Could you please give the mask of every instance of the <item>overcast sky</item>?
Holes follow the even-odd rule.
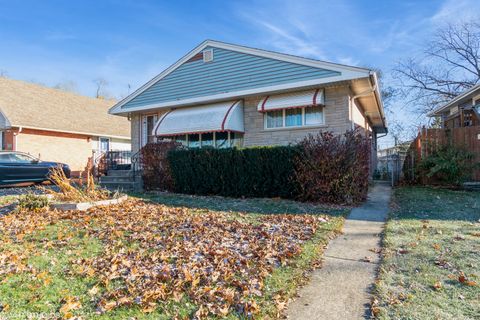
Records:
[[[397,61],[418,55],[434,30],[446,22],[457,22],[469,19],[480,12],[480,0],[398,1],[312,0],[272,1],[105,1],[99,0],[65,1],[61,0],[27,1],[0,0],[0,71],[12,78],[36,82],[51,86],[61,83],[72,83],[79,93],[92,96],[96,93],[94,79],[103,78],[108,81],[107,93],[118,98],[126,95],[162,71],[204,40],[211,39],[347,64],[382,69],[387,84],[395,85],[390,76],[390,71]],[[390,116],[408,123],[421,121],[398,100],[392,108],[394,114]],[[391,138],[383,139],[382,145],[391,143]]]

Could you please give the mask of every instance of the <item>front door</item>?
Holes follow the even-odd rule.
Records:
[[[108,152],[110,149],[110,139],[108,138],[100,138],[100,144],[99,148],[101,153]]]
[[[141,141],[142,141],[141,145],[144,146],[148,143],[152,143],[155,142],[155,137],[153,134],[153,130],[155,125],[158,118],[159,117],[155,114],[151,115],[147,115],[143,116],[142,125],[142,137]]]

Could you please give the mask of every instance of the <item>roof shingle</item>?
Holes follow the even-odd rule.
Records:
[[[120,137],[130,138],[130,123],[126,118],[108,114],[108,109],[116,103],[112,100],[97,99],[21,81],[0,77],[0,110],[8,120],[11,126],[42,129],[47,130],[78,133],[97,136]]]

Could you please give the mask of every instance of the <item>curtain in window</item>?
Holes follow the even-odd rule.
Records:
[[[290,126],[301,126],[302,124],[302,109],[300,108],[296,108],[292,109],[286,109],[285,112],[285,126],[289,127]]]

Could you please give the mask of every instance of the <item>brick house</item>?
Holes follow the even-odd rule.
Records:
[[[218,147],[237,146],[242,147],[289,144],[298,142],[310,133],[326,130],[341,133],[357,127],[364,128],[366,134],[371,136],[375,149],[377,135],[387,133],[387,128],[376,73],[371,70],[326,62],[215,41],[207,40],[109,110],[113,114],[131,118],[132,151],[136,152],[148,142],[163,139],[173,139],[191,147],[211,146]]]
[[[115,102],[87,97],[30,83],[0,77],[0,123],[1,149],[26,152],[43,160],[60,162],[68,164],[73,171],[81,172],[85,169],[89,160],[97,153],[110,150],[130,150],[130,125],[127,119],[113,116],[108,114],[108,110]]]

